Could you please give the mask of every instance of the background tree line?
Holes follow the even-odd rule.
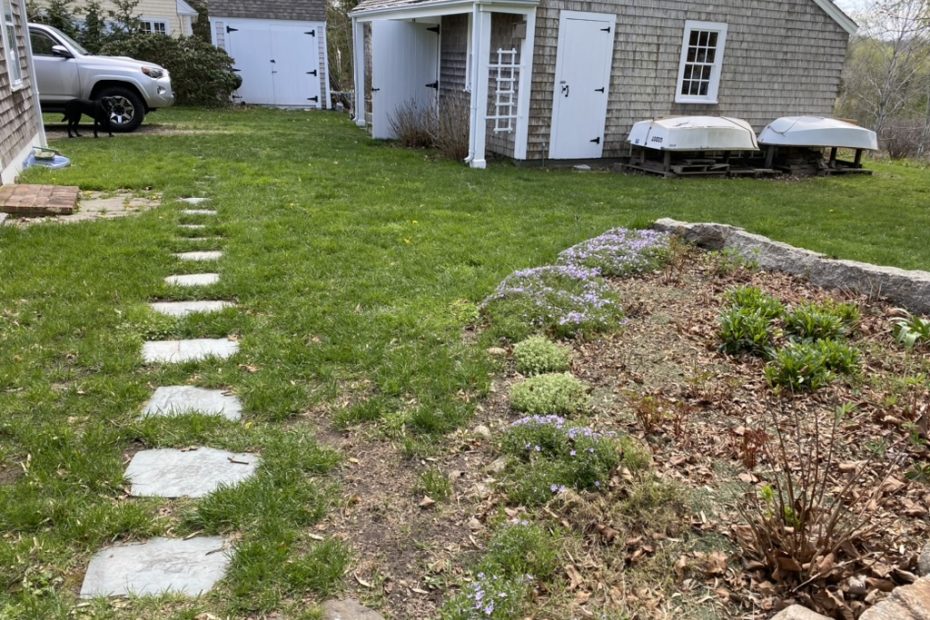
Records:
[[[927,157],[930,153],[930,0],[873,0],[863,13],[856,15],[861,30],[851,41],[837,112],[839,116],[852,119],[877,131],[883,149],[893,157]]]

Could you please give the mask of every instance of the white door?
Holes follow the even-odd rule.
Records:
[[[583,13],[571,11],[562,11],[560,19],[549,156],[554,159],[579,159],[598,158],[602,157],[612,59],[616,15],[611,14]]]
[[[372,136],[379,139],[391,139],[396,137],[391,121],[398,109],[408,103],[412,103],[422,110],[432,109],[436,105],[438,92],[439,50],[438,24],[384,20],[372,22]]]
[[[237,101],[249,104],[308,107],[322,107],[323,102],[321,78],[325,74],[322,67],[319,41],[323,34],[323,25],[319,23],[278,21],[274,20],[230,19],[218,21],[223,34],[224,47],[234,61],[235,68],[242,80],[242,84],[234,95]]]

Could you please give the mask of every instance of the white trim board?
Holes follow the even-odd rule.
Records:
[[[822,10],[842,27],[848,34],[855,34],[858,30],[858,24],[830,0],[813,0]]]

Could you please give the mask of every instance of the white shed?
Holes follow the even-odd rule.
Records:
[[[328,108],[330,96],[327,71],[326,10],[324,0],[312,0],[308,2],[289,2],[285,0],[211,0],[209,6],[212,43],[225,50],[234,60],[235,69],[242,77],[242,86],[232,95],[238,103],[307,108]]]

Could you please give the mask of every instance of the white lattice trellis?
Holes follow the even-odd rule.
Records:
[[[517,112],[516,86],[520,70],[516,49],[505,50],[497,49],[497,62],[488,66],[493,73],[495,87],[494,92],[494,114],[487,117],[494,120],[493,132],[498,133],[513,133]]]

